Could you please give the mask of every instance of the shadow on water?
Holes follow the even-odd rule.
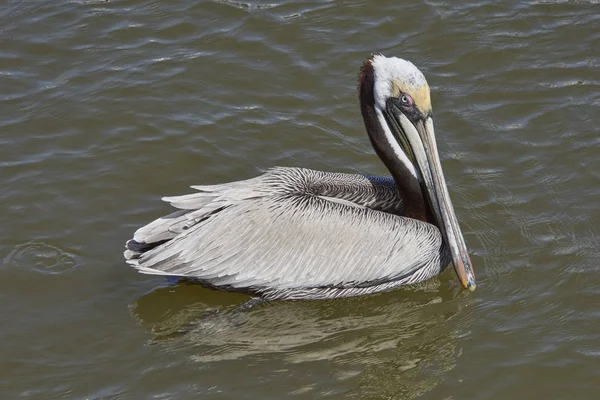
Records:
[[[152,334],[151,345],[161,346],[165,351],[186,353],[190,360],[206,366],[222,362],[235,362],[253,365],[264,363],[262,369],[276,370],[280,366],[305,366],[302,372],[295,373],[294,380],[308,369],[321,369],[344,387],[341,391],[348,395],[394,398],[410,398],[428,391],[440,382],[443,373],[452,369],[461,353],[461,339],[469,335],[472,297],[449,280],[434,280],[410,288],[373,296],[325,301],[285,301],[269,303],[246,311],[239,311],[238,306],[247,300],[247,296],[218,292],[183,283],[157,289],[141,297],[131,307],[133,313]],[[288,383],[287,391],[294,386]]]

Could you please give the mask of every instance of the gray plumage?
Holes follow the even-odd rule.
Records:
[[[352,296],[388,290],[400,285],[421,281],[440,273],[450,260],[437,227],[431,224],[402,216],[402,203],[393,179],[358,175],[322,172],[298,168],[275,168],[256,178],[226,184],[192,187],[199,192],[181,196],[163,198],[180,210],[156,220],[136,231],[133,239],[127,242],[125,254],[127,261],[142,273],[183,277],[217,289],[243,292],[269,299],[313,299]]]
[[[365,61],[360,69],[358,90],[362,117],[373,148],[393,178],[322,172],[299,168],[275,168],[256,178],[224,184],[192,187],[198,191],[187,195],[163,198],[178,210],[139,229],[126,244],[125,259],[141,273],[181,277],[218,289],[248,293],[264,299],[317,299],[352,296],[388,290],[401,285],[423,281],[440,273],[451,261],[463,287],[474,290],[476,285],[471,263],[446,186],[436,146],[429,87],[422,73],[411,63],[405,60],[375,55]]]

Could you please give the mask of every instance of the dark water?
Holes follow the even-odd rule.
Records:
[[[600,6],[591,1],[474,2],[422,1],[204,2],[200,1],[75,1],[55,2],[7,0],[0,8],[0,263],[0,390],[2,398],[77,399],[157,398],[262,399],[298,398],[423,399],[594,399],[600,388],[600,113]],[[357,67],[374,50],[410,59],[424,71],[432,89],[438,143],[450,190],[477,273],[478,291],[463,292],[451,271],[419,286],[378,296],[321,302],[280,302],[242,314],[230,313],[246,296],[216,292],[189,285],[169,285],[161,279],[137,274],[123,263],[122,245],[136,227],[170,210],[159,196],[187,193],[189,185],[246,179],[273,165],[376,174],[387,173],[370,148],[360,117],[355,90]]]

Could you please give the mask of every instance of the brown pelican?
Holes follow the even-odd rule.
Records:
[[[475,290],[475,278],[462,234],[448,193],[439,158],[435,139],[429,87],[422,73],[410,61],[375,55],[365,61],[360,69],[358,87],[361,110],[367,132],[377,154],[391,173],[392,178],[323,172],[300,168],[275,168],[256,178],[224,184],[192,186],[197,192],[182,196],[162,198],[179,210],[138,229],[126,245],[125,259],[141,273],[181,277],[221,290],[244,292],[263,299],[321,299],[369,294],[428,279],[439,274],[451,261],[463,287]]]

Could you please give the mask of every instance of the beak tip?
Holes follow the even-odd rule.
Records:
[[[475,290],[477,286],[474,278],[470,277],[467,282],[465,286],[468,290],[472,292],[475,291]]]

